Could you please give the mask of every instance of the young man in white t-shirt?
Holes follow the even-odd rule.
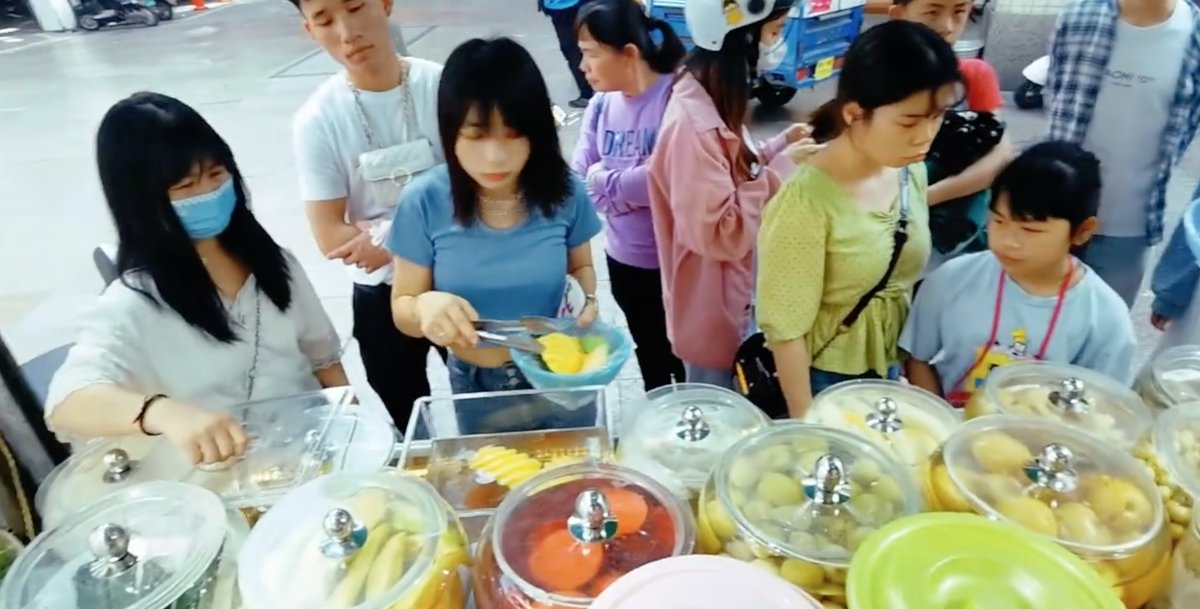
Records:
[[[427,143],[434,162],[443,162],[437,119],[437,93],[442,68],[438,63],[398,55],[388,27],[393,0],[292,0],[303,16],[306,32],[345,69],[324,82],[295,114],[293,126],[294,150],[301,192],[317,245],[326,256],[344,262],[354,283],[353,298],[354,332],[371,386],[378,393],[399,428],[405,429],[415,400],[431,393],[425,369],[430,342],[406,336],[395,327],[390,308],[391,256],[380,244],[399,197],[397,190],[366,180],[360,172],[360,155],[376,151]]]
[[[1149,248],[1163,238],[1166,187],[1173,167],[1180,161],[1200,126],[1200,12],[1191,0],[1079,0],[1062,14],[1051,48],[1050,82],[1047,88],[1051,138],[1080,143],[1100,159],[1103,185],[1099,210],[1099,229],[1081,256],[1131,307],[1139,292],[1147,267]]]

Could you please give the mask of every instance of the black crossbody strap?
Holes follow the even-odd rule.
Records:
[[[907,226],[911,212],[910,201],[910,170],[906,167],[901,170],[900,177],[900,205],[898,221],[893,236],[894,244],[886,270],[877,283],[864,294],[842,321],[836,334],[825,343],[810,359],[815,362],[838,336],[849,330],[876,295],[884,289],[892,276],[908,239]]]

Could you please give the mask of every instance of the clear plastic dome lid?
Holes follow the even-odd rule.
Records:
[[[1155,451],[1160,457],[1170,477],[1193,499],[1200,499],[1200,402],[1183,403],[1167,411],[1156,421],[1152,434],[1152,441]]]
[[[1169,398],[1174,402],[1196,401],[1200,399],[1200,345],[1181,345],[1164,350],[1151,363],[1154,383]]]
[[[53,470],[39,488],[35,497],[35,502],[47,526],[52,526],[71,513],[115,492],[149,481],[181,481],[192,471],[193,467],[183,454],[161,437],[139,436],[127,436],[92,440]]]
[[[1141,549],[1151,542],[1164,526],[1164,505],[1158,490],[1143,464],[1093,435],[1038,417],[990,416],[967,421],[945,444],[942,451],[950,482],[967,502],[982,514],[1019,525],[1055,539],[1080,554],[1100,558],[1121,557]]]
[[[263,516],[249,535],[239,557],[238,582],[246,606],[297,609],[361,608],[386,609],[410,592],[430,574],[440,553],[450,550],[439,546],[444,536],[452,533],[448,508],[428,483],[421,479],[383,472],[368,474],[346,472],[320,477],[288,494]],[[460,545],[455,551],[466,552]]]
[[[732,447],[713,473],[719,502],[752,544],[779,550],[792,557],[834,567],[846,567],[858,546],[873,532],[896,518],[922,511],[922,494],[909,468],[888,451],[855,434],[843,430],[792,421],[782,422],[744,439]]]
[[[699,491],[712,469],[730,446],[739,439],[768,425],[770,421],[761,410],[742,396],[728,389],[704,384],[683,383],[656,388],[647,394],[644,403],[638,405],[621,436],[617,459],[621,464],[642,471],[669,486],[679,486],[675,490],[681,494]]]
[[[39,536],[17,559],[0,589],[0,606],[12,609],[154,609],[201,606],[210,594],[218,565],[218,554],[224,544],[227,527],[226,512],[219,498],[208,490],[176,482],[157,481],[141,484],[113,493],[64,519],[58,526]]]
[[[625,467],[596,463],[579,463],[548,470],[523,483],[501,502],[491,529],[491,542],[500,570],[531,597],[568,606],[589,602],[612,582],[640,566],[664,558],[692,553],[695,539],[695,525],[691,512],[674,493],[644,474]]]
[[[843,429],[864,437],[881,446],[889,448],[907,465],[916,466],[928,462],[929,458],[961,422],[960,417],[947,402],[925,390],[893,381],[875,380],[860,380],[841,383],[827,389],[816,396],[804,420],[810,423]]]
[[[1103,375],[1078,366],[1037,362],[1020,362],[996,369],[990,374],[985,386],[986,397],[1002,414],[1027,415],[1049,418],[1089,432],[1127,451],[1143,437],[1153,421],[1153,413],[1132,390]]]

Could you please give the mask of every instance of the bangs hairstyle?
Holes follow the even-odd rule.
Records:
[[[1100,162],[1094,155],[1076,144],[1063,141],[1047,141],[1032,146],[1017,157],[996,178],[992,186],[991,209],[996,212],[997,199],[1001,193],[1007,194],[1009,213],[1014,219],[1027,221],[1066,220],[1074,230],[1091,218],[1097,216],[1101,189]]]
[[[121,283],[143,294],[157,306],[169,306],[189,324],[223,344],[238,341],[224,303],[173,206],[167,191],[194,171],[198,163],[223,166],[232,178],[237,200],[229,226],[217,239],[227,252],[250,269],[258,288],[282,311],[287,311],[291,303],[290,278],[285,254],[249,211],[242,175],[227,144],[197,112],[179,100],[158,93],[142,92],[118,102],[105,114],[98,131],[96,149],[99,177],[119,238],[117,262]],[[142,274],[152,279],[156,297],[130,273]]]
[[[520,188],[528,205],[534,206],[548,217],[553,215],[573,193],[571,171],[561,152],[558,131],[549,94],[542,76],[531,55],[518,42],[502,37],[489,40],[473,39],[456,48],[445,63],[438,92],[439,129],[450,178],[455,218],[460,224],[469,225],[477,219],[479,187],[462,166],[455,152],[456,144],[470,112],[474,109],[485,123],[490,121],[493,111],[497,111],[506,126],[530,141],[530,155],[518,178]]]
[[[634,45],[652,70],[660,74],[669,74],[674,72],[685,55],[685,47],[671,26],[663,20],[649,16],[635,0],[593,0],[584,5],[578,15],[575,27],[575,35],[577,40],[585,27],[594,41],[621,52],[627,45]]]
[[[938,110],[934,94],[947,85],[959,85],[957,101],[962,93],[958,58],[948,43],[926,25],[902,20],[892,20],[868,29],[852,43],[846,55],[838,81],[835,98],[819,108],[810,120],[814,139],[823,142],[837,137],[847,127],[841,113],[845,105],[852,102],[862,107],[868,118],[873,110],[900,102],[915,94],[929,93],[931,100],[930,114]]]

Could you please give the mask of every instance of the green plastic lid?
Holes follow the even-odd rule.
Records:
[[[1039,609],[1051,607],[1101,609],[1124,609],[1124,605],[1111,587],[1094,568],[1064,548],[1043,537],[1012,525],[969,514],[940,513],[917,515],[896,520],[872,535],[853,557],[847,580],[848,604],[855,609]]]

